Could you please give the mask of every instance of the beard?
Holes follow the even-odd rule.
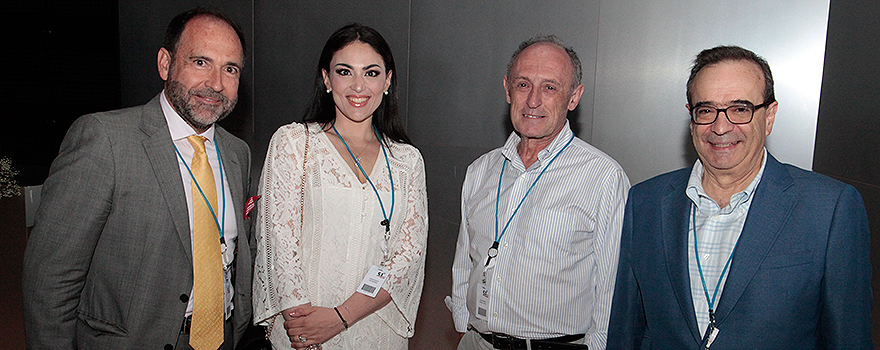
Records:
[[[229,115],[237,102],[237,98],[230,100],[225,95],[210,88],[198,89],[188,89],[179,81],[169,78],[166,85],[166,91],[169,101],[179,115],[196,130],[201,132],[207,129],[213,124]],[[195,95],[221,101],[221,104],[217,106],[201,103],[194,99]]]

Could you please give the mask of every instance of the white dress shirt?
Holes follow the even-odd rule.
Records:
[[[469,324],[481,333],[496,332],[527,339],[540,339],[572,334],[586,334],[585,342],[591,349],[604,350],[619,253],[619,244],[626,197],[630,184],[622,168],[612,158],[572,134],[567,121],[566,126],[547,148],[539,152],[537,161],[526,170],[516,150],[520,138],[512,132],[504,146],[481,156],[468,167],[462,191],[462,218],[454,263],[452,296],[447,298],[457,331],[465,333]],[[487,318],[475,317],[475,306],[481,287],[487,252],[496,236],[495,210],[502,165],[506,162],[498,199],[498,232],[500,245],[487,284],[489,297]],[[516,214],[512,215],[534,181],[556,154],[559,154],[526,197]],[[509,218],[509,228],[500,235]]]
[[[230,269],[233,265],[235,243],[238,236],[234,206],[228,179],[224,174],[222,183],[221,180],[220,162],[218,158],[217,148],[214,138],[214,125],[201,135],[206,138],[205,147],[207,156],[215,179],[216,193],[223,193],[224,197],[217,197],[218,213],[217,219],[223,227],[224,239],[227,245],[226,250],[223,254],[225,287],[225,318],[229,318],[234,307],[232,301],[234,295]],[[193,213],[192,200],[193,196],[191,178],[188,168],[191,166],[194,150],[187,137],[198,134],[173,108],[167,100],[166,93],[163,89],[160,102],[174,144],[181,155],[174,154],[177,159],[186,195],[191,238],[192,236]],[[190,296],[185,316],[191,315],[193,307],[193,298]],[[223,152],[221,148],[219,156],[223,157]]]
[[[724,268],[733,253],[745,223],[753,195],[762,177],[767,158],[766,148],[763,162],[759,172],[745,190],[732,195],[728,205],[722,208],[711,198],[707,195],[702,185],[704,170],[701,160],[697,160],[690,175],[686,193],[693,203],[688,220],[688,257],[690,284],[695,313],[701,335],[705,335],[709,321],[709,301],[714,298],[712,308],[717,309],[726,279],[730,272],[729,268],[724,272]],[[699,244],[695,253],[694,226],[697,230],[696,234]],[[700,265],[698,266],[696,252],[700,254]],[[705,290],[703,283],[705,278]]]

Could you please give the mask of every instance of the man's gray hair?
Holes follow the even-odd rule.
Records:
[[[513,54],[508,64],[506,74],[509,80],[513,65],[516,61],[523,50],[533,45],[541,43],[549,43],[557,46],[565,51],[569,57],[573,68],[572,77],[572,82],[570,88],[570,93],[573,93],[575,89],[580,84],[583,75],[581,63],[574,49],[564,44],[561,39],[554,35],[543,35],[539,34],[521,43],[518,48]]]

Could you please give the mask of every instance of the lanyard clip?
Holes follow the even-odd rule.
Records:
[[[488,258],[486,262],[486,266],[488,266],[490,261],[497,256],[498,253],[499,241],[494,241],[492,245],[488,250],[487,255],[488,253]]]

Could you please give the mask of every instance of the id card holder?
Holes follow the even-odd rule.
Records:
[[[356,291],[372,298],[376,296],[379,290],[387,279],[388,273],[386,269],[373,265],[367,273],[359,287]]]
[[[720,332],[718,328],[714,327],[714,324],[709,331],[705,347],[708,350],[712,344],[713,344],[719,333]]]
[[[489,292],[488,281],[491,280],[491,276],[494,269],[494,264],[491,260],[488,265],[483,270],[481,282],[478,289],[478,293],[476,303],[476,308],[475,317],[482,320],[486,320],[487,319],[489,303]]]
[[[224,295],[227,302],[225,303],[225,315],[224,319],[228,319],[232,314],[233,304],[231,301],[234,292],[232,284],[233,265],[227,255],[228,247],[224,240],[221,244],[221,255],[223,263],[224,285]]]

